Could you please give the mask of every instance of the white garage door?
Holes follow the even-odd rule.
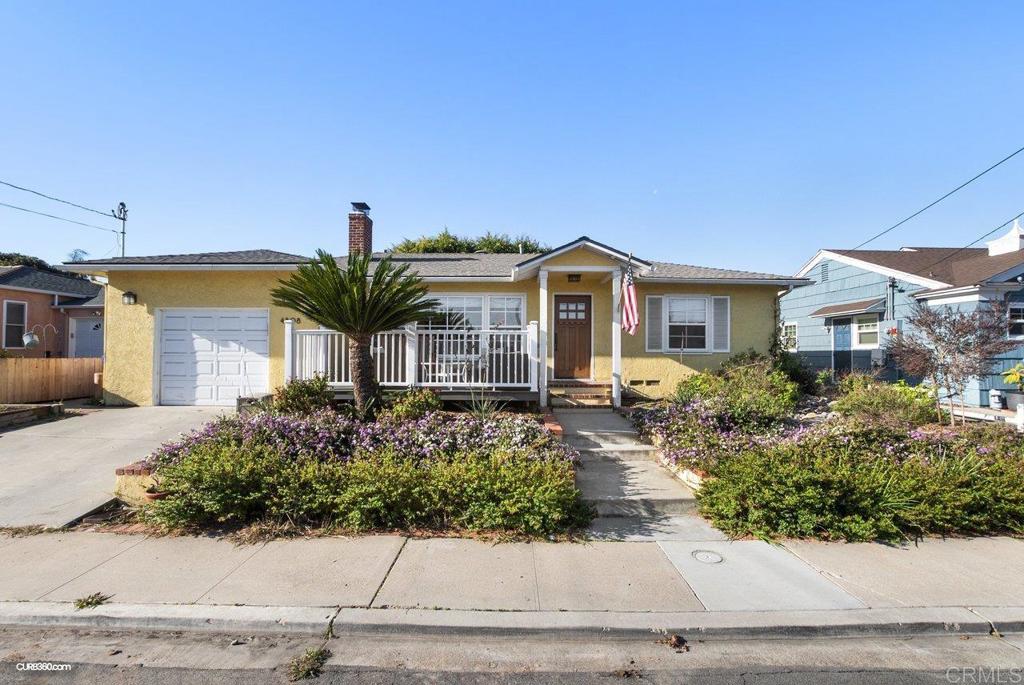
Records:
[[[269,319],[267,310],[229,309],[169,309],[162,312],[160,342],[160,403],[167,405],[234,405],[237,397],[267,392],[269,376]]]

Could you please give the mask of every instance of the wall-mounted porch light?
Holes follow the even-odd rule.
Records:
[[[135,305],[137,301],[137,295],[132,291],[125,291],[122,295],[122,304],[127,305]]]

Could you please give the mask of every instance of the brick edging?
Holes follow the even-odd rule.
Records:
[[[147,476],[152,475],[154,471],[152,467],[148,466],[144,461],[138,461],[115,469],[115,475],[121,476],[122,475]]]
[[[541,421],[544,427],[555,436],[561,439],[564,434],[564,430],[554,413],[549,410],[543,413]]]

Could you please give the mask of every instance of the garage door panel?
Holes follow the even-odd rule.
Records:
[[[255,310],[212,310],[173,310],[164,312],[162,322],[160,365],[160,399],[163,404],[233,405],[238,396],[266,392],[269,387],[269,320],[266,312]]]
[[[217,318],[211,314],[202,314],[200,315],[193,315],[189,317],[190,321],[189,329],[194,332],[198,331],[203,332],[207,331],[212,332],[217,330]]]

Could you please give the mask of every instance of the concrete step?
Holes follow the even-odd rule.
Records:
[[[582,461],[588,461],[594,459],[615,459],[621,461],[657,461],[657,450],[649,445],[629,445],[603,444],[596,446],[583,446],[575,447],[580,453]]]
[[[609,408],[612,406],[610,398],[578,397],[570,397],[550,396],[549,401],[551,406],[556,408],[569,407],[578,407]]]
[[[694,493],[666,469],[653,461],[631,460],[626,461],[614,458],[595,458],[584,460],[577,470],[576,481],[585,502],[592,506],[600,517],[643,517],[688,514],[696,511],[696,501]]]

